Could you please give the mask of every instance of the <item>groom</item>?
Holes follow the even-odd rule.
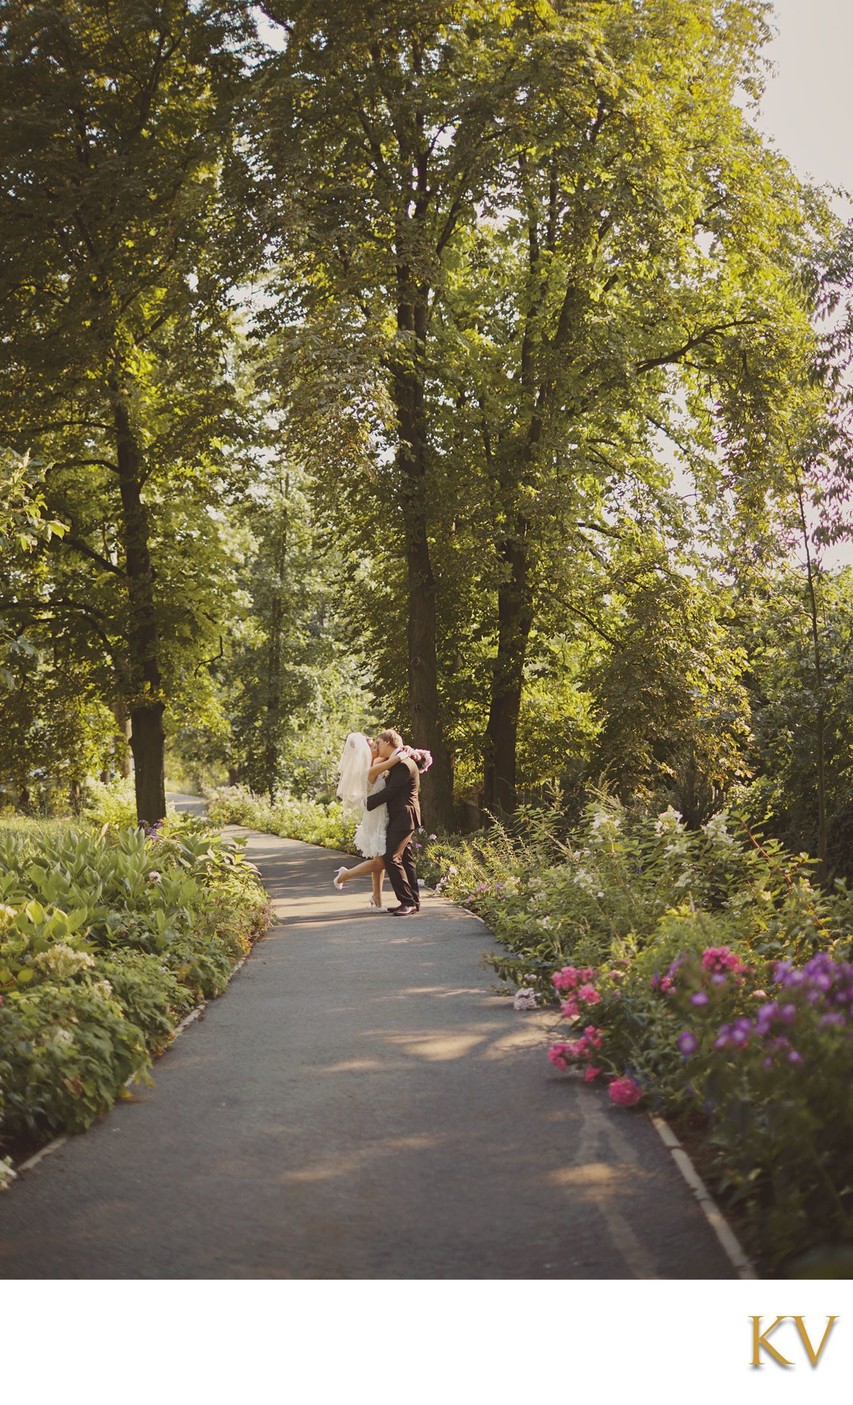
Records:
[[[395,764],[386,772],[386,786],[366,799],[366,807],[371,810],[384,803],[388,805],[388,822],[384,860],[387,873],[399,905],[388,910],[395,916],[408,917],[416,914],[420,908],[418,884],[412,847],[413,832],[421,825],[419,801],[419,773],[417,765],[403,750],[402,737],[395,730],[387,730],[378,734],[376,741],[380,759],[396,758]]]

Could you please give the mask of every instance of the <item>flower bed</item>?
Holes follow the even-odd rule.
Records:
[[[112,1105],[130,1078],[150,1079],[150,1063],[169,1043],[189,1009],[224,990],[234,968],[269,923],[269,904],[254,867],[246,862],[238,845],[224,843],[197,820],[181,816],[149,835],[133,827],[96,830],[75,826],[0,825],[0,1152],[30,1150],[58,1132],[83,1130]]]
[[[842,884],[827,894],[810,881],[811,862],[718,816],[698,832],[688,832],[672,809],[656,817],[627,812],[610,802],[591,808],[576,834],[560,840],[547,817],[530,822],[512,837],[499,828],[467,841],[441,841],[429,846],[421,869],[440,890],[485,918],[509,951],[490,961],[515,995],[517,1008],[554,1006],[556,1028],[547,1053],[555,1069],[591,1083],[606,1083],[611,1103],[621,1107],[643,1106],[666,1113],[695,1150],[711,1183],[745,1228],[750,1251],[773,1273],[821,1243],[853,1240],[853,1178],[850,1174],[853,1139],[853,897]]]

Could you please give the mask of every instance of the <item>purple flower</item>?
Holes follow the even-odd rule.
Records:
[[[757,1032],[762,1035],[766,1034],[769,1030],[773,1021],[777,1014],[779,1007],[775,1001],[761,1006],[757,1012],[755,1022]]]
[[[694,1053],[698,1047],[698,1041],[694,1033],[688,1029],[684,1029],[678,1036],[677,1043],[680,1052],[686,1057]]]
[[[793,1049],[787,1054],[787,1059],[790,1064],[797,1065],[802,1064],[804,1061],[802,1055],[797,1050]]]
[[[821,1027],[839,1026],[843,1027],[846,1023],[845,1016],[840,1012],[837,1011],[824,1014],[819,1021]]]
[[[706,1005],[709,1001],[709,997],[706,991],[698,991],[690,997],[690,1003],[697,1007]]]
[[[721,1026],[714,1044],[714,1049],[722,1049],[730,1047],[742,1047],[746,1045],[753,1030],[752,1022],[747,1017],[739,1017],[733,1024]]]

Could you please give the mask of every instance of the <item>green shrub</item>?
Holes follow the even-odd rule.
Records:
[[[227,843],[196,820],[175,817],[148,835],[136,827],[90,829],[66,824],[59,829],[0,827],[0,1142],[32,1141],[61,1129],[80,1130],[115,1100],[129,1076],[140,1072],[169,1043],[184,1013],[200,1000],[222,993],[234,967],[269,923],[269,904],[254,866],[246,862],[240,843]]]
[[[108,783],[92,780],[87,782],[84,800],[84,812],[95,823],[99,825],[106,823],[116,826],[135,826],[137,813],[134,778],[119,777]]]
[[[40,1137],[63,1130],[82,1131],[113,1105],[125,1082],[133,1075],[144,1076],[150,1063],[142,1031],[128,1020],[106,981],[83,981],[60,986],[47,983],[8,992],[0,1009],[0,1085],[3,1091],[4,1132],[17,1137]]]
[[[283,795],[273,804],[241,787],[225,787],[213,792],[209,798],[208,813],[212,822],[218,825],[239,825],[343,852],[356,853],[352,842],[356,824],[344,821],[340,803],[336,801],[325,803]]]
[[[177,1024],[196,1003],[196,991],[178,978],[176,972],[165,965],[158,956],[134,951],[118,950],[97,962],[96,967],[110,983],[116,1000],[128,1019],[142,1031],[149,1050],[157,1055],[172,1041]]]

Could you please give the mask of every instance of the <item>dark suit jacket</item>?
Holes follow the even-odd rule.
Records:
[[[377,808],[380,804],[387,803],[389,820],[388,828],[389,844],[392,838],[398,840],[406,833],[412,831],[421,825],[421,815],[419,803],[419,772],[415,763],[408,756],[401,756],[396,763],[386,774],[386,786],[367,798],[366,807],[370,810]]]

